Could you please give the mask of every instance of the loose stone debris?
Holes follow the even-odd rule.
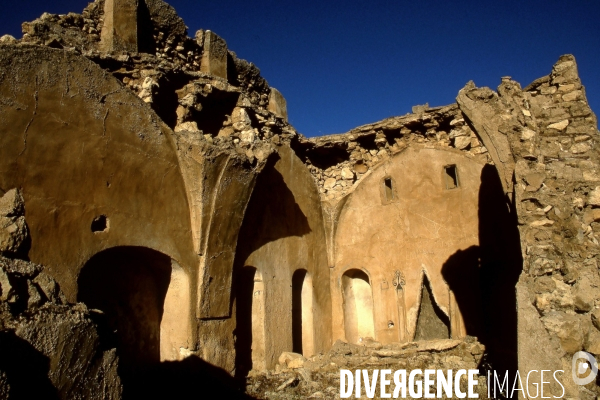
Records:
[[[353,372],[359,369],[368,371],[371,378],[374,370],[389,369],[393,371],[401,369],[409,371],[416,369],[439,369],[443,370],[478,369],[483,357],[485,349],[475,338],[468,337],[463,340],[441,340],[390,344],[386,345],[372,341],[369,345],[354,345],[338,340],[329,352],[305,359],[298,354],[296,359],[304,361],[293,366],[285,363],[289,356],[283,354],[274,371],[252,372],[246,382],[246,393],[258,399],[303,399],[307,398],[340,399],[340,369],[346,369]],[[486,370],[481,369],[475,392],[482,398],[487,398]],[[466,378],[461,384],[461,388],[466,389]],[[394,389],[393,382],[387,391],[392,393]],[[378,386],[375,398],[380,398],[380,391]],[[363,388],[362,396],[366,396]]]
[[[289,124],[286,98],[263,78],[255,65],[239,58],[215,32],[201,29],[189,38],[185,22],[162,0],[95,0],[80,13],[48,14],[22,25],[23,37],[0,36],[0,398],[116,399],[149,396],[184,398],[204,386],[204,395],[234,398],[339,398],[339,369],[481,369],[477,393],[486,394],[485,371],[564,370],[564,398],[594,399],[600,392],[595,381],[580,387],[570,380],[573,354],[583,350],[600,357],[600,165],[597,118],[590,108],[572,55],[561,56],[548,74],[525,87],[505,76],[496,91],[470,82],[458,92],[455,104],[439,107],[416,105],[411,113],[362,126],[342,134],[307,139]],[[550,383],[547,393],[560,397],[561,387]]]

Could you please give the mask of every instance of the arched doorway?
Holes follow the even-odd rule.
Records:
[[[294,271],[292,278],[292,327],[293,351],[310,358],[314,353],[313,308],[313,295],[312,278],[305,269]]]
[[[353,269],[345,272],[342,277],[343,308],[346,339],[349,343],[357,343],[360,338],[369,337],[374,338],[373,300],[370,282],[368,275],[362,270]]]
[[[421,297],[414,341],[424,340],[447,339],[450,337],[450,323],[449,318],[440,308],[437,304],[433,295],[431,285],[426,275],[423,275],[421,293]]]
[[[236,353],[236,377],[245,377],[250,370],[266,370],[265,310],[265,289],[262,274],[255,268],[248,265],[236,271],[234,276],[236,288],[236,326],[235,333],[236,339],[235,343]]]
[[[84,302],[89,308],[102,310],[105,324],[110,332],[101,332],[101,340],[111,341],[116,346],[120,361],[120,371],[126,392],[130,382],[143,380],[146,372],[164,360],[176,360],[180,358],[180,348],[188,346],[190,320],[189,283],[188,277],[178,264],[162,253],[143,247],[115,247],[101,252],[92,257],[83,267],[78,277],[78,301]]]

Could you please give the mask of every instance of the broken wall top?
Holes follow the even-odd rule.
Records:
[[[238,58],[235,53],[227,49],[225,41],[209,31],[199,30],[193,39],[187,36],[187,27],[172,6],[161,0],[97,0],[88,5],[81,14],[71,12],[63,15],[44,13],[38,20],[22,23],[23,38],[18,40],[6,35],[0,41],[6,43],[26,43],[64,49],[79,53],[91,59],[112,72],[119,69],[122,63],[133,60],[151,69],[176,72],[198,76],[224,79],[232,85],[238,87],[245,93],[250,106],[267,108],[271,90],[265,79],[260,76],[260,70],[253,64]],[[211,70],[208,66],[215,63],[215,57],[212,53],[207,57],[208,37],[216,37],[221,41],[224,52],[219,53],[223,66],[216,70]],[[118,45],[118,40],[111,41],[106,38],[115,36],[124,35],[137,42],[133,46]],[[112,10],[112,15],[105,15],[107,10]]]
[[[390,118],[374,123],[358,127],[346,133],[312,138],[300,138],[294,147],[300,158],[304,160],[319,186],[322,200],[336,201],[351,191],[369,171],[387,160],[393,155],[412,145],[452,150],[464,153],[468,157],[477,159],[484,163],[490,161],[487,150],[478,139],[475,133],[466,122],[456,104],[449,106],[430,108],[424,106],[415,113]]]
[[[23,24],[23,38],[19,40],[6,36],[0,38],[0,43],[22,46],[35,46],[50,47],[83,55],[111,73],[152,108],[165,123],[176,132],[187,133],[224,151],[237,151],[242,158],[259,159],[264,142],[277,144],[288,143],[299,135],[287,122],[284,99],[273,95],[276,90],[270,87],[255,65],[237,58],[234,52],[228,50],[224,40],[209,30],[199,30],[193,39],[187,36],[187,27],[171,6],[161,0],[98,0],[89,4],[81,14],[72,13],[61,15],[45,13],[37,20]]]
[[[480,140],[485,131],[481,126],[476,130],[471,121],[464,115],[464,106],[457,103],[446,106],[431,108],[427,105],[413,107],[413,113],[387,119],[355,128],[346,133],[310,138],[300,137],[294,147],[298,154],[307,164],[320,188],[322,200],[335,201],[350,192],[368,171],[411,144],[424,146],[459,150],[469,157],[473,157],[485,162],[498,165],[501,173],[503,161],[496,155],[501,146],[495,145],[490,150]],[[570,151],[570,157],[579,157],[591,147],[588,141],[597,131],[597,120],[585,98],[585,90],[579,78],[575,60],[572,55],[565,55],[553,66],[551,74],[536,80],[522,90],[529,105],[515,120],[523,121],[523,127],[518,127],[511,139],[512,145],[518,153],[530,158],[534,157],[539,141],[529,141],[538,134],[547,137],[546,141],[560,141],[565,135],[574,137],[563,141],[576,144]],[[502,110],[496,109],[491,113],[501,119],[504,131],[510,131],[504,112],[505,107],[513,107],[507,99],[513,97],[515,91],[521,92],[521,85],[504,77],[497,93],[488,88],[477,88],[469,95],[489,98],[488,102],[498,101]],[[509,190],[512,177],[510,171],[504,180],[505,190]]]

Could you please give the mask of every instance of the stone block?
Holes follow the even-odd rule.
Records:
[[[583,330],[581,329],[581,325],[577,316],[556,312],[552,312],[542,318],[542,320],[548,331],[556,335],[560,341],[560,344],[563,350],[568,353],[575,353],[583,348],[584,339]]]
[[[287,105],[286,101],[282,94],[275,88],[271,88],[271,91],[269,97],[268,110],[275,114],[277,116],[287,121],[288,120]]]
[[[412,107],[412,113],[416,114],[420,114],[424,112],[429,109],[429,104],[427,103],[423,105],[417,105]]]
[[[204,34],[203,48],[204,48],[201,61],[201,66],[200,68],[201,72],[225,79],[227,79],[227,44],[223,39],[211,31],[206,31]]]
[[[580,99],[581,95],[582,97],[582,93],[580,90],[576,90],[576,91],[571,92],[563,95],[562,98],[565,101],[574,101]]]
[[[596,295],[596,291],[594,286],[591,281],[588,277],[584,276],[578,280],[573,289],[575,310],[581,312],[588,312],[592,310],[595,302]]]
[[[600,309],[595,309],[591,314],[591,320],[595,328],[599,330],[600,332]]]
[[[464,136],[459,136],[461,137],[456,137],[454,140],[454,144],[457,149],[463,150],[470,146],[471,142],[471,138]]]
[[[345,179],[350,180],[354,179],[354,174],[348,167],[342,169],[341,174],[342,178]]]
[[[582,154],[587,152],[592,149],[590,144],[586,142],[581,142],[583,143],[578,143],[572,146],[570,150],[572,154]]]
[[[588,195],[587,204],[596,207],[600,207],[600,187],[596,187],[595,189],[591,191]]]
[[[138,0],[106,0],[104,7],[104,24],[102,28],[100,47],[103,52],[123,52],[138,53],[138,22],[137,18],[138,10]]]
[[[596,355],[600,354],[600,333],[596,329],[592,329],[589,333],[586,343],[585,349],[589,352]]]
[[[569,124],[569,120],[562,120],[562,121],[548,125],[547,128],[550,129],[555,129],[559,131],[561,131],[565,129]]]
[[[303,362],[307,360],[300,354],[291,352],[283,352],[278,359],[279,365],[284,366],[290,368],[299,368]]]

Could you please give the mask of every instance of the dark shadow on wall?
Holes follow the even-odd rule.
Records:
[[[513,378],[518,368],[517,347],[517,318],[516,287],[522,268],[522,258],[516,211],[509,203],[504,193],[496,168],[487,164],[482,170],[478,212],[479,226],[479,245],[456,253],[447,260],[442,269],[444,278],[454,293],[469,335],[477,336],[486,347],[486,360],[496,372],[510,371]]]
[[[311,232],[308,220],[296,201],[295,196],[289,188],[280,172],[275,169],[275,165],[279,158],[278,156],[272,156],[258,177],[241,226],[236,252],[236,260],[243,264],[249,255],[269,242],[292,236],[301,237]]]
[[[510,204],[503,190],[500,178],[495,167],[487,164],[482,171],[479,204],[480,275],[487,352],[494,369],[503,373],[507,370],[514,375],[518,369],[517,346],[517,316],[516,287],[523,265],[520,237],[517,225],[516,209]]]
[[[483,321],[484,315],[482,308],[483,307],[480,287],[481,283],[480,274],[480,246],[472,246],[465,250],[460,250],[453,254],[444,264],[442,270],[442,274],[445,280],[453,292],[464,321],[467,335],[474,336],[484,341],[484,325]]]
[[[105,348],[116,347],[120,359],[119,371],[124,387],[124,395],[131,395],[140,389],[135,387],[138,380],[146,375],[148,369],[160,363],[160,327],[165,299],[171,276],[171,258],[161,253],[144,247],[116,247],[98,253],[87,262],[81,271],[78,281],[78,300],[86,304],[89,308],[102,310],[103,315],[97,317],[100,326],[107,326],[100,334]]]
[[[246,266],[234,272],[233,281],[233,285],[235,289],[236,305],[235,352],[236,350],[235,365],[235,377],[239,380],[243,380],[252,368],[252,342],[253,338],[252,329],[252,312],[254,285],[254,281],[257,268]]]
[[[232,283],[232,303],[236,308],[235,312],[238,325],[234,332],[236,344],[236,351],[242,351],[236,358],[236,377],[242,379],[246,376],[251,364],[251,346],[252,338],[251,331],[253,279],[250,279],[250,272],[245,269],[246,261],[251,254],[265,245],[273,241],[288,237],[301,237],[311,232],[308,220],[296,201],[295,196],[289,188],[280,172],[275,169],[275,164],[279,160],[279,156],[272,156],[258,177],[243,220],[238,239],[234,263]]]
[[[0,374],[5,375],[7,383],[10,387],[7,398],[3,391],[7,389],[2,383],[2,376],[0,380],[0,397],[18,400],[43,399],[53,400],[59,398],[57,390],[53,385],[48,376],[50,363],[49,359],[24,340],[18,337],[11,331],[0,332]]]

